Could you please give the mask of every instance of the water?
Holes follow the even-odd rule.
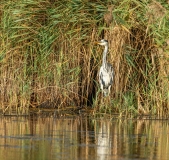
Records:
[[[0,117],[0,155],[1,159],[8,160],[14,159],[21,160],[113,160],[169,160],[169,121],[165,120],[123,120],[97,119],[93,119],[85,117],[63,118],[53,118],[49,117],[45,118],[37,117]]]

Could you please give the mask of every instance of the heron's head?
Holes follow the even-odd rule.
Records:
[[[108,41],[104,39],[102,39],[102,40],[97,42],[97,44],[104,46],[108,45]]]

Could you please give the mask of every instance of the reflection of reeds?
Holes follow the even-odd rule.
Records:
[[[68,154],[70,159],[91,159],[120,159],[123,157],[133,159],[136,157],[147,159],[155,159],[156,156],[159,159],[168,159],[169,157],[168,151],[169,145],[168,129],[169,129],[168,121],[154,120],[125,120],[125,121],[105,119],[90,119],[82,117],[73,117],[66,118],[62,117],[58,118],[48,117],[44,118],[35,116],[30,118],[22,117],[5,117],[0,119],[0,126],[3,126],[0,131],[1,139],[1,145],[0,156],[8,160],[12,157],[18,157],[17,160],[26,155],[28,155],[30,159],[51,159],[55,156],[56,159],[67,159]]]
[[[168,63],[168,56],[167,51],[169,50],[168,39],[168,4],[161,4],[154,1],[151,3],[132,1],[123,1],[111,4],[107,1],[102,2],[61,1],[37,1],[33,0],[28,2],[18,1],[2,0],[0,15],[1,19],[0,46],[1,51],[0,56],[0,103],[3,110],[13,107],[17,109],[23,107],[25,108],[46,105],[53,107],[88,105],[98,106],[100,103],[99,89],[97,83],[97,71],[101,62],[102,50],[93,44],[94,41],[104,37],[109,40],[110,52],[108,56],[109,61],[113,64],[115,72],[114,85],[112,90],[110,106],[118,107],[119,111],[136,112],[147,114],[159,114],[168,113],[169,102]]]

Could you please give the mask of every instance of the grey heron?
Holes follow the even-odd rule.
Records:
[[[102,92],[104,95],[105,96],[109,95],[112,83],[113,83],[113,77],[114,73],[112,65],[109,63],[107,63],[107,59],[106,58],[108,51],[108,41],[103,39],[100,41],[96,43],[105,47],[103,53],[102,65],[99,72],[99,81]]]

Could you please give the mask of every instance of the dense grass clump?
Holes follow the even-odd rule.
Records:
[[[168,33],[169,23],[167,19],[169,18],[169,6],[167,2],[159,1],[144,1],[128,0],[112,1],[108,0],[103,2],[98,0],[94,1],[86,0],[87,1],[75,0],[70,1],[50,0],[19,0],[15,1],[7,0],[2,0],[0,11],[0,76],[0,105],[4,113],[8,109],[16,109],[21,108],[24,110],[30,107],[45,106],[59,108],[67,106],[92,106],[94,107],[103,106],[103,101],[110,111],[117,111],[123,113],[133,113],[154,114],[163,115],[164,113],[168,114],[169,102],[169,86],[168,77],[169,73],[168,62],[169,40]],[[96,46],[94,41],[104,38],[108,40],[110,50],[108,56],[108,60],[113,64],[115,72],[115,76],[111,94],[109,101],[105,100],[101,101],[101,97],[98,82],[98,71],[102,58],[102,48]]]

